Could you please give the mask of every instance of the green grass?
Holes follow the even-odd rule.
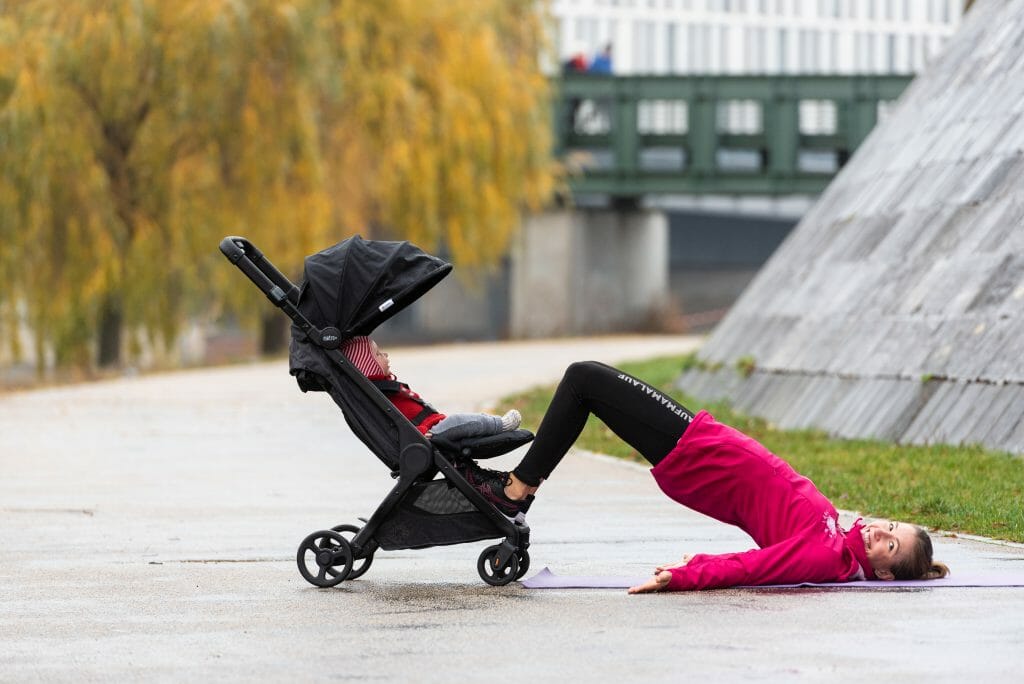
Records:
[[[662,389],[692,410],[707,409],[719,420],[755,438],[812,480],[838,508],[857,511],[869,516],[905,520],[932,528],[1024,543],[1024,459],[975,447],[929,446],[906,446],[870,440],[839,440],[817,431],[788,431],[775,429],[763,420],[739,414],[724,404],[703,404],[671,387],[683,369],[697,361],[692,355],[621,364],[622,369]],[[582,448],[640,462],[641,457],[592,416],[577,445]],[[535,389],[504,399],[500,405],[518,408],[522,413],[524,426],[535,431],[553,393],[554,386]]]

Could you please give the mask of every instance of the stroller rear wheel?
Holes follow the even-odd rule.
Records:
[[[297,561],[300,573],[309,583],[319,587],[332,587],[346,580],[351,572],[354,560],[349,542],[340,534],[332,530],[322,530],[311,534],[305,538],[298,548]]]
[[[503,566],[499,562],[499,552],[502,545],[495,545],[485,548],[478,560],[478,573],[485,582],[493,586],[503,586],[519,578],[519,552],[509,555]]]
[[[346,578],[348,580],[353,580],[363,575],[369,568],[373,559],[373,552],[371,552],[361,559],[359,563],[355,563],[351,571]],[[349,524],[342,524],[332,528],[332,531],[340,533],[351,533],[352,537],[348,537],[349,541],[363,528]]]

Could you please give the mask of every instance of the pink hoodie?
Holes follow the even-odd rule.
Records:
[[[874,577],[863,546],[859,521],[847,533],[837,524],[837,511],[812,483],[756,441],[734,429],[716,422],[708,412],[698,413],[675,447],[651,472],[661,488],[671,498],[688,507],[723,522],[737,526],[749,534],[760,548],[744,552],[716,555],[698,554],[682,568],[673,568],[668,590],[690,590],[750,585],[848,581]]]

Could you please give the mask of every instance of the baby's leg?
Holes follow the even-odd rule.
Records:
[[[432,435],[442,436],[449,440],[456,441],[467,438],[498,434],[502,431],[502,419],[498,417],[484,414],[451,414],[429,429]]]

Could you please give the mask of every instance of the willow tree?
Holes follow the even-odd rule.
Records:
[[[125,330],[170,342],[184,316],[229,308],[239,312],[265,311],[253,289],[242,284],[215,252],[222,235],[237,232],[252,237],[287,271],[296,272],[304,254],[351,233],[379,225],[386,234],[415,240],[429,248],[446,242],[455,259],[469,266],[486,264],[504,252],[522,206],[539,206],[550,187],[547,83],[537,69],[539,24],[535,3],[507,0],[386,1],[369,3],[346,0],[181,0],[171,3],[154,0],[32,0],[7,6],[0,21],[0,279],[0,319],[10,331],[22,308],[36,337],[37,359],[52,348],[59,363],[86,365],[94,351],[101,365],[119,362]]]
[[[456,0],[433,2],[418,0],[386,0],[379,2],[344,1],[338,4],[335,15],[343,70],[340,121],[330,146],[334,168],[359,168],[360,174],[334,174],[340,195],[355,200],[339,207],[346,224],[388,226],[403,237],[430,248],[445,242],[457,264],[473,267],[492,263],[505,253],[524,206],[536,209],[548,198],[552,188],[550,106],[548,81],[538,68],[538,60],[544,50],[541,4],[532,0]]]

